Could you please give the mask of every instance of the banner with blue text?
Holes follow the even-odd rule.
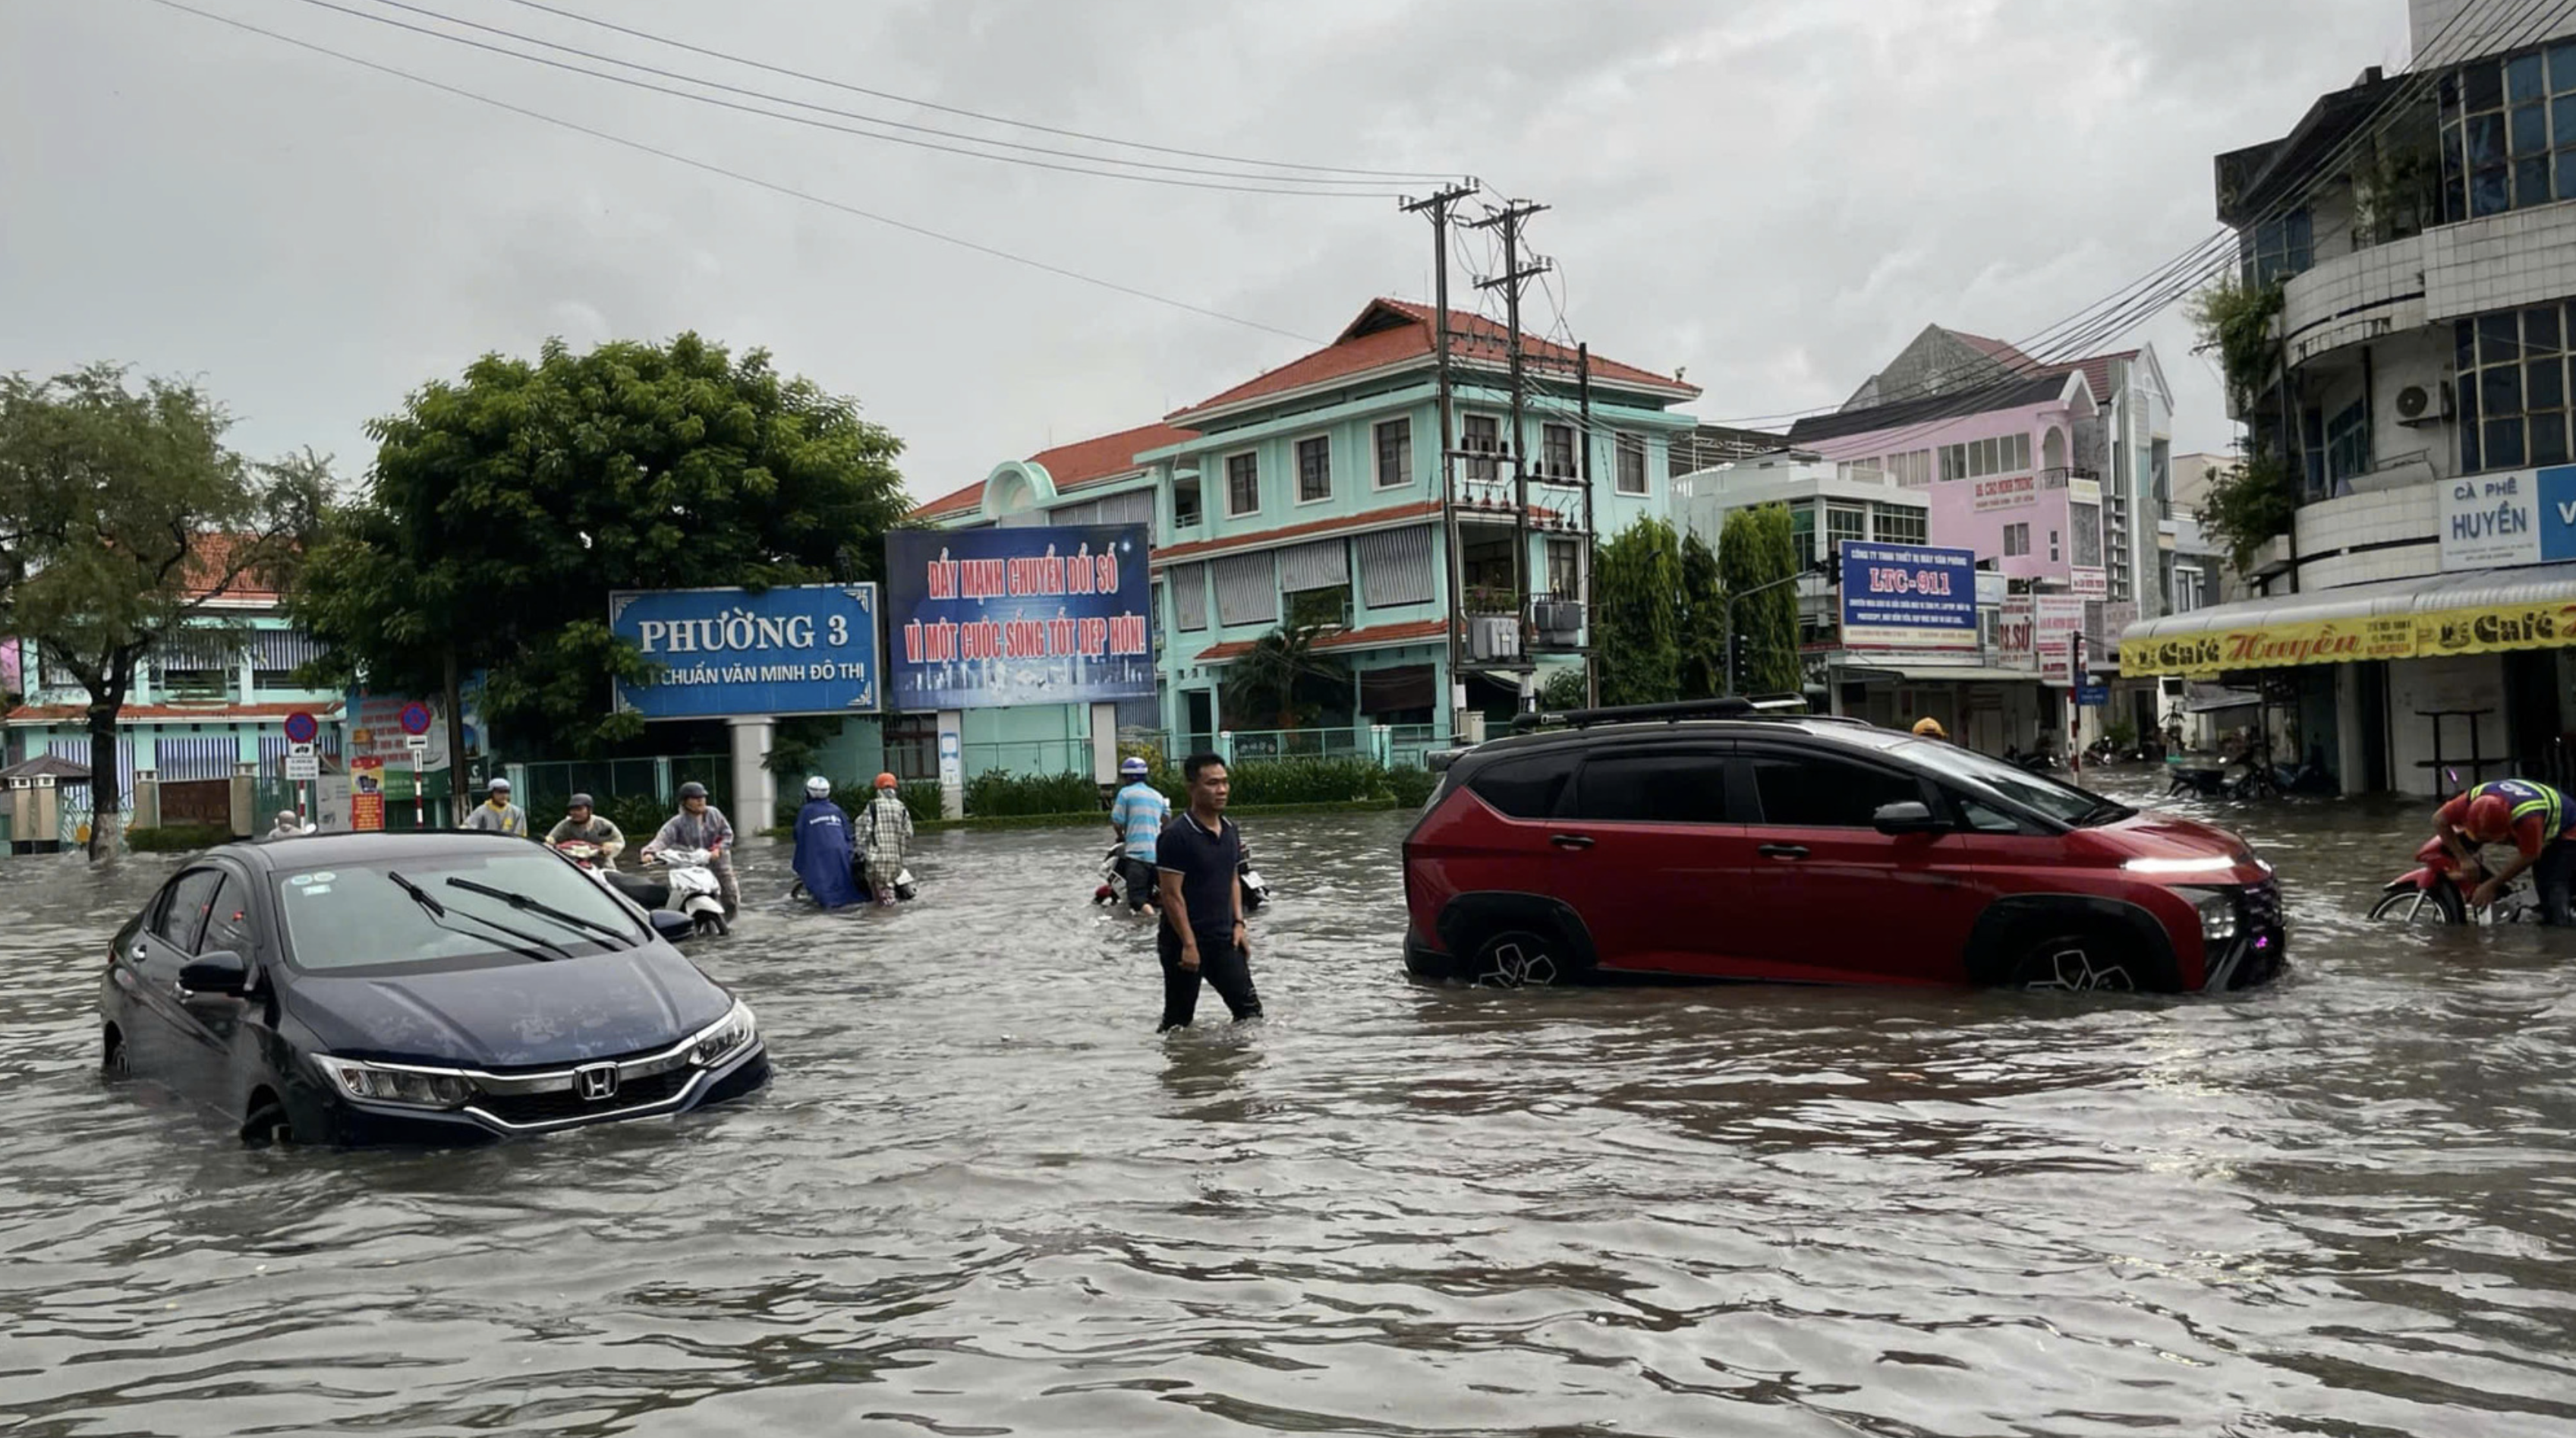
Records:
[[[1147,532],[1142,525],[1002,528],[950,531],[899,530],[887,534],[887,595],[893,707],[908,712],[1152,698],[1156,692]]]
[[[762,592],[731,588],[615,592],[610,595],[610,628],[661,669],[647,682],[615,684],[617,707],[653,719],[876,713],[879,708],[878,589],[873,583],[772,588]]]

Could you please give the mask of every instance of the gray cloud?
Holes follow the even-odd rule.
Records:
[[[658,0],[615,7],[624,23],[939,102],[1209,151],[1397,169],[1459,169],[1551,205],[1531,239],[1558,262],[1572,324],[1602,352],[1704,383],[1710,419],[1834,404],[1927,321],[2017,339],[2086,304],[2211,232],[2210,155],[2285,132],[2317,94],[2404,53],[2398,0],[2178,0],[2110,9],[2040,0],[1571,4],[1558,0],[1226,7],[1157,1],[945,0],[861,7],[792,0],[723,9]],[[202,377],[244,417],[237,439],[258,452],[311,443],[364,465],[363,422],[483,352],[697,329],[851,394],[907,440],[913,492],[933,496],[1039,447],[1144,422],[1296,355],[1299,343],[1010,265],[134,1],[0,5],[0,367],[47,370],[105,357]],[[226,14],[798,189],[1301,334],[1328,338],[1371,294],[1427,291],[1427,228],[1385,199],[1298,199],[1176,190],[943,156],[726,113],[454,48],[285,0],[200,0]],[[958,122],[648,47],[495,0],[428,0],[451,13],[688,71],[925,124]],[[2147,328],[2182,393],[2185,448],[2225,443],[2215,384],[2172,314]]]

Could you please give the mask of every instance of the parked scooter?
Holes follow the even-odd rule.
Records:
[[[1094,904],[1124,903],[1127,899],[1122,860],[1124,853],[1123,844],[1113,844],[1105,856],[1101,868],[1102,880],[1093,893]],[[1267,883],[1253,866],[1249,847],[1246,843],[1238,867],[1238,878],[1243,890],[1243,907],[1247,915],[1260,909],[1269,897]],[[1155,903],[1154,896],[1148,895],[1147,904]]]
[[[690,917],[695,933],[723,935],[730,930],[723,909],[720,883],[711,869],[712,852],[702,849],[668,849],[645,857],[646,865],[660,864],[667,875],[664,904],[654,907],[666,907]]]

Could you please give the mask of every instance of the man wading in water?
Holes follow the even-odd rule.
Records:
[[[1163,917],[1156,941],[1165,981],[1165,1005],[1158,1032],[1191,1024],[1202,978],[1215,987],[1237,1022],[1261,1016],[1262,1010],[1249,970],[1249,946],[1238,875],[1241,852],[1239,830],[1222,815],[1231,790],[1227,769],[1218,755],[1203,752],[1184,761],[1190,808],[1166,826],[1157,843],[1157,865]]]

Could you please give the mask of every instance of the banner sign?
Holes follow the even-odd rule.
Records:
[[[890,667],[893,708],[906,712],[1153,698],[1156,692],[1147,532],[1143,525],[890,531],[887,535],[887,625],[894,658]]]
[[[2123,675],[2177,674],[2206,679],[2231,670],[2446,656],[2560,647],[2576,642],[2576,603],[2553,601],[2367,617],[2263,625],[2194,634],[2123,641],[2120,648]]]
[[[2017,508],[2035,503],[2038,492],[2037,476],[2030,474],[1973,480],[1972,509],[1978,512]]]
[[[1839,541],[1841,641],[1846,648],[1885,648],[1926,650],[1975,650],[1978,646],[1977,577],[1973,550],[1846,540]]]
[[[2443,482],[2438,520],[2441,568],[2447,570],[2510,566],[2576,559],[2576,464],[2468,477]]]
[[[350,804],[351,828],[358,832],[374,832],[384,830],[384,760],[370,756],[359,756],[352,759],[349,767],[352,790]]]
[[[2085,601],[2081,595],[2046,593],[2033,596],[2033,640],[2041,683],[2056,686],[2071,686],[2077,681],[2073,671],[2073,641],[2084,632]]]
[[[610,595],[610,628],[660,669],[652,680],[615,683],[617,707],[650,719],[875,713],[879,708],[878,591],[873,583],[777,587],[759,593],[737,588],[615,592]]]

